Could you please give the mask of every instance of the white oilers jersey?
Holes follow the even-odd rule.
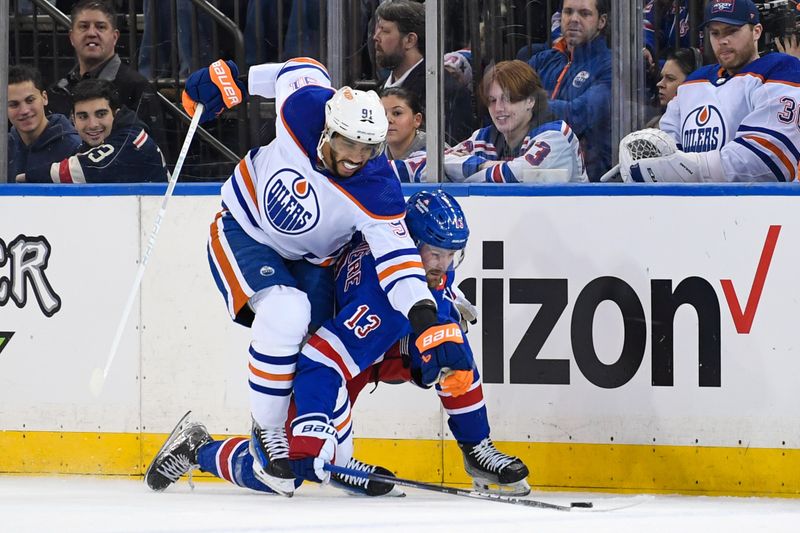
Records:
[[[706,66],[693,73],[678,89],[678,95],[669,103],[659,127],[673,137],[681,150],[688,152],[720,151],[725,178],[729,181],[796,181],[800,156],[800,60],[785,54],[772,53],[752,62],[736,75],[730,76],[717,65]]]
[[[433,299],[427,287],[420,256],[404,225],[405,203],[400,186],[383,156],[374,159],[351,178],[337,179],[318,165],[316,147],[324,127],[326,102],[333,94],[325,67],[313,60],[299,59],[258,72],[255,77],[273,76],[270,85],[261,80],[261,85],[274,89],[274,95],[264,90],[261,95],[275,96],[278,111],[276,139],[266,146],[251,150],[239,164],[222,189],[223,204],[252,239],[268,246],[288,260],[303,260],[322,265],[330,264],[357,231],[362,232],[375,256],[381,284],[394,308],[405,314],[417,301]]]

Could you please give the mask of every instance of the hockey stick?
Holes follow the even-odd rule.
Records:
[[[193,138],[204,110],[203,103],[198,103],[180,152],[172,175],[149,237],[135,277],[119,322],[104,368],[95,368],[90,379],[90,390],[94,396],[99,396],[119,346],[125,325],[127,321],[141,283],[143,278],[144,272],[154,247],[156,238],[164,218],[167,205],[172,195]]]
[[[529,500],[513,497],[445,486],[411,480],[362,471],[326,463],[323,470],[338,474],[368,479],[369,480],[390,483],[397,485],[442,493],[489,501],[562,511],[570,511],[575,508],[593,508],[592,502],[573,502],[568,505],[561,505],[534,500]]]
[[[608,182],[616,179],[620,174],[619,170],[621,165],[617,164],[604,174],[600,177],[599,182]]]

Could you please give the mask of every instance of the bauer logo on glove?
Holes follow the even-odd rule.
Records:
[[[457,324],[445,324],[428,330],[424,336],[417,340],[417,346],[420,352],[444,342],[448,342],[463,343],[463,336],[461,330]]]
[[[182,96],[182,105],[189,116],[193,117],[198,103],[202,103],[205,108],[200,120],[202,123],[212,120],[225,109],[229,109],[244,101],[246,94],[244,83],[237,79],[239,73],[238,68],[233,61],[217,60],[208,67],[196,71],[190,75],[186,82],[185,89]]]

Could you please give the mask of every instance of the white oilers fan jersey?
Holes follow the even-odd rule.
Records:
[[[678,89],[678,96],[670,102],[660,122],[660,128],[670,134],[682,150],[688,152],[705,152],[719,150],[726,180],[747,182],[758,181],[794,181],[798,179],[798,162],[800,158],[800,60],[786,54],[772,53],[753,61],[735,76],[730,76],[717,65],[706,66],[692,73]]]
[[[325,124],[325,105],[334,93],[325,67],[314,60],[303,58],[251,70],[250,90],[263,96],[276,97],[277,120],[276,139],[268,145],[251,150],[238,165],[222,189],[223,208],[228,210],[251,238],[268,246],[288,260],[303,260],[322,265],[329,265],[357,230],[363,233],[375,255],[381,285],[395,309],[405,314],[418,301],[431,298],[418,252],[404,225],[405,204],[400,185],[394,177],[385,157],[381,156],[368,162],[364,168],[350,178],[336,179],[317,162],[317,145]]]

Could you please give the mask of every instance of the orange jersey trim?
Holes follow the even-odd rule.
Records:
[[[422,262],[414,261],[409,261],[400,264],[389,267],[381,272],[378,277],[379,277],[379,282],[390,276],[396,272],[400,270],[414,268],[424,268]]]
[[[796,172],[794,167],[786,156],[777,146],[765,139],[754,135],[745,135],[744,138],[752,140],[771,152],[780,159],[780,160],[789,172],[790,180],[788,181],[794,181],[796,174]]]
[[[349,412],[347,418],[340,424],[336,426],[336,431],[340,431],[349,423],[350,423],[352,415],[352,412]]]
[[[249,299],[239,283],[237,278],[220,242],[218,222],[223,215],[225,211],[221,211],[216,216],[214,221],[211,225],[210,230],[211,237],[210,244],[213,254],[219,266],[231,292],[234,304],[234,312],[237,313],[244,307]]]
[[[260,378],[272,381],[292,381],[294,377],[295,373],[293,372],[289,374],[274,374],[270,373],[257,369],[249,362],[248,367],[251,373]]]
[[[254,183],[245,159],[242,159],[238,165],[238,168],[243,179],[246,188],[250,196],[253,203],[258,210],[258,203]]]

